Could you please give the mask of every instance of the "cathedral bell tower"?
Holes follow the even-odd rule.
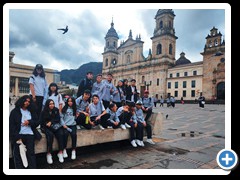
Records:
[[[175,62],[176,42],[177,37],[175,35],[174,23],[174,19],[175,15],[172,9],[159,9],[156,14],[155,17],[155,21],[156,23],[152,39],[152,55],[153,59],[162,59],[159,61],[163,61],[163,62],[167,61],[173,64]]]
[[[203,95],[205,96],[206,100],[210,100],[215,97],[219,100],[225,100],[225,42],[226,41],[222,40],[222,35],[220,31],[219,30],[219,33],[217,28],[213,27],[210,31],[210,34],[207,35],[204,50],[202,53],[200,53],[203,57],[203,81],[202,79],[203,87]]]
[[[115,29],[114,28],[114,24],[112,20],[111,27],[108,31],[105,37],[105,43],[104,52],[102,53],[103,57],[103,71],[102,69],[103,74],[105,74],[110,71],[111,71],[112,68],[110,67],[115,67],[113,66],[117,65],[118,59],[118,54],[117,50],[118,46],[118,40],[119,38],[117,33]]]

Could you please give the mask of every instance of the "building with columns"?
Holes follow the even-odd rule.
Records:
[[[178,38],[175,34],[174,21],[175,15],[173,9],[159,9],[155,16],[155,27],[153,31],[153,36],[149,38],[152,40],[152,49],[149,49],[149,53],[147,57],[144,57],[143,52],[143,42],[140,35],[137,35],[135,39],[133,38],[131,29],[127,40],[118,43],[119,38],[114,26],[113,21],[105,37],[105,45],[103,54],[103,65],[102,72],[104,76],[109,72],[113,74],[114,78],[114,84],[121,79],[136,79],[137,88],[142,96],[145,89],[149,89],[151,96],[164,97],[165,98],[169,95],[174,96],[178,101],[182,97],[186,100],[193,100],[198,98],[201,92],[202,92],[206,99],[209,100],[216,96],[219,99],[225,99],[225,43],[222,39],[222,35],[214,26],[210,31],[210,35],[207,35],[204,50],[202,53],[203,61],[191,63],[191,61],[186,58],[184,52],[181,53],[179,59],[176,60],[176,41]]]
[[[34,70],[35,66],[30,66],[19,64],[17,64],[13,63],[13,58],[15,55],[15,53],[11,51],[9,53],[9,73],[10,87],[9,92],[10,90],[10,96],[20,96],[24,95],[29,94],[30,90],[29,85],[29,78],[32,74],[33,70]],[[60,81],[60,75],[57,70],[49,69],[44,67],[44,70],[46,74],[46,79],[48,84],[50,84],[52,82],[56,82],[56,83]]]

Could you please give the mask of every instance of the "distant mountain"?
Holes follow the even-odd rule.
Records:
[[[89,62],[89,63],[81,65],[78,69],[62,70],[60,73],[60,80],[66,82],[66,84],[70,84],[75,83],[78,85],[82,79],[86,77],[86,73],[89,71],[93,72],[94,76],[95,76],[100,73],[102,73],[102,62]]]

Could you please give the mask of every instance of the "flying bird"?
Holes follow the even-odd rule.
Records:
[[[64,32],[61,34],[65,34],[68,30],[68,26],[65,27],[67,28],[60,28],[56,30],[62,30]]]

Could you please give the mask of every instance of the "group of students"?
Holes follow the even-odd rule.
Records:
[[[46,134],[47,144],[47,153],[46,157],[48,165],[53,163],[52,154],[53,150],[52,148],[54,136],[56,137],[58,144],[59,150],[57,155],[60,163],[63,163],[68,156],[66,148],[69,134],[72,141],[71,154],[71,159],[76,159],[77,130],[82,128],[91,129],[97,126],[103,130],[106,128],[115,128],[130,129],[130,141],[133,147],[144,146],[143,139],[143,131],[146,127],[147,135],[147,142],[154,144],[152,140],[152,130],[148,121],[152,113],[153,103],[150,99],[148,91],[145,91],[142,99],[137,98],[137,91],[134,87],[136,81],[132,80],[132,86],[123,86],[124,82],[119,80],[117,88],[112,83],[112,74],[107,74],[107,80],[102,81],[102,75],[97,75],[96,82],[92,84],[92,73],[87,73],[86,77],[80,84],[78,90],[78,98],[69,97],[64,104],[61,94],[58,91],[58,87],[56,83],[47,84],[43,67],[40,63],[34,69],[33,74],[29,79],[30,91],[30,95],[25,95],[19,98],[15,104],[15,108],[10,112],[9,123],[9,130],[15,168],[18,169],[25,168],[36,168],[36,160],[34,147],[35,145],[35,140],[41,140],[41,134],[37,129],[40,125],[42,132]],[[26,145],[26,155],[28,163],[27,167],[23,164],[19,147],[22,144]],[[143,113],[147,114],[145,119]]]

